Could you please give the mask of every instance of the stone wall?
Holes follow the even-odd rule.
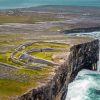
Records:
[[[45,83],[47,84],[41,85],[42,86],[35,88],[37,89],[33,89],[28,92],[17,98],[17,100],[64,100],[64,95],[67,91],[67,87],[69,82],[73,80],[77,73],[78,72],[82,69],[86,68],[87,69],[92,69],[90,70],[95,69],[96,71],[96,67],[99,56],[99,41],[97,40],[92,40],[92,41],[85,43],[75,45],[70,48],[70,52],[68,53],[68,57],[66,57],[66,62],[62,65],[58,67],[55,71],[55,73],[53,77],[47,82]]]

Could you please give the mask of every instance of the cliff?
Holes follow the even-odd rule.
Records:
[[[54,74],[49,81],[45,84],[41,85],[41,86],[34,89],[32,89],[32,90],[17,98],[17,100],[63,100],[64,98],[64,94],[66,93],[67,89],[68,83],[73,80],[76,75],[79,70],[80,72],[80,70],[85,68],[86,69],[96,70],[97,68],[97,63],[99,55],[99,41],[97,40],[91,40],[89,41],[87,43],[87,41],[80,44],[78,43],[73,45],[70,49],[70,50],[67,55],[66,60],[60,67],[55,70]]]
[[[100,31],[100,27],[99,26],[97,27],[92,27],[80,28],[76,28],[68,30],[62,31],[66,34],[75,33],[80,33],[91,32]]]

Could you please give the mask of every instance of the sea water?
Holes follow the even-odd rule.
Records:
[[[100,100],[100,73],[95,71],[83,70],[79,72],[77,76],[73,82],[69,84],[68,89],[68,93],[66,99],[67,100]]]
[[[98,63],[98,71],[92,71],[84,69],[83,70],[79,72],[74,81],[70,83],[68,87],[68,91],[66,97],[66,99],[64,100],[100,100],[100,60]],[[95,38],[100,40],[100,32],[93,32],[89,33],[80,33],[70,34],[68,35],[84,36],[84,37],[86,36]],[[99,57],[100,59],[100,56]]]
[[[46,5],[59,5],[74,6],[89,6],[100,7],[100,0],[0,0],[0,9],[16,8],[33,7],[35,6]]]

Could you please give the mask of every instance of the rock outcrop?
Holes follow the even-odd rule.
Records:
[[[70,49],[69,53],[68,51],[68,56],[66,57],[66,61],[60,66],[56,69],[53,76],[51,76],[51,79],[47,82],[45,84],[41,84],[41,86],[31,90],[21,96],[18,97],[17,100],[62,100],[64,99],[64,95],[67,91],[67,87],[69,82],[73,80],[76,75],[78,71],[81,71],[79,70],[86,68],[84,69],[96,70],[97,68],[97,63],[99,56],[99,41],[97,40],[91,40],[91,41],[79,44],[73,45]]]
[[[82,33],[89,32],[100,31],[100,27],[88,27],[86,28],[76,28],[68,30],[65,30],[64,32],[65,34],[76,33]]]

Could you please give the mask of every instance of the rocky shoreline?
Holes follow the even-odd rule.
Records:
[[[97,27],[93,27],[81,28],[76,28],[68,30],[67,30],[62,31],[66,34],[77,33],[85,33],[92,32],[96,32],[100,31],[100,27],[99,26]]]

